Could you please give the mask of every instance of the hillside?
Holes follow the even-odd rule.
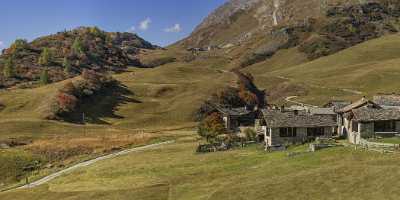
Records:
[[[18,39],[8,48],[3,50],[3,54],[0,57],[0,67],[1,73],[0,78],[2,87],[12,86],[19,83],[26,83],[38,81],[41,73],[46,69],[52,82],[56,82],[62,80],[75,76],[81,73],[83,69],[90,69],[98,71],[113,71],[117,72],[125,70],[127,66],[141,66],[138,56],[142,50],[153,50],[158,48],[136,35],[131,33],[105,32],[95,27],[82,27],[69,31],[65,31],[55,34],[38,38],[29,43],[25,40]],[[7,67],[11,69],[4,69]]]
[[[298,0],[290,1],[279,0],[269,1],[257,0],[249,1],[231,0],[219,8],[207,17],[195,30],[189,37],[177,43],[178,46],[189,47],[210,48],[216,51],[225,53],[233,58],[232,68],[245,67],[265,60],[281,50],[296,48],[299,52],[304,53],[308,60],[313,60],[320,57],[329,55],[371,39],[378,38],[384,35],[396,33],[400,30],[399,25],[400,4],[396,1],[385,0],[355,1],[330,0],[324,1],[317,0],[303,1]]]

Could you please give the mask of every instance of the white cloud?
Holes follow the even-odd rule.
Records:
[[[134,33],[136,32],[136,27],[135,26],[131,26],[133,27],[129,28],[127,32]]]
[[[150,27],[150,23],[152,22],[150,18],[146,18],[146,19],[141,22],[140,21],[139,29],[144,31],[148,29]]]
[[[5,46],[4,42],[2,41],[0,41],[0,48]]]
[[[167,28],[164,29],[165,32],[172,33],[178,33],[182,31],[182,29],[180,25],[181,24],[175,24],[174,26]]]

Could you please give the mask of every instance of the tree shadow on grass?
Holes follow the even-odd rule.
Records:
[[[128,89],[125,85],[119,83],[103,89],[96,94],[88,98],[85,98],[81,104],[78,107],[77,112],[71,113],[64,117],[65,121],[73,123],[78,123],[83,124],[83,123],[106,124],[110,124],[102,119],[104,118],[110,118],[123,119],[124,117],[115,113],[118,111],[118,107],[125,104],[134,103],[142,103],[142,102],[133,98],[134,93]]]

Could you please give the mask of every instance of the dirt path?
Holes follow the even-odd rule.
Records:
[[[349,93],[357,95],[361,95],[364,93],[362,92],[354,89],[338,88],[333,88],[327,87],[320,85],[313,84],[307,83],[303,83],[312,87],[323,89],[328,89],[339,90],[343,92]],[[285,80],[291,81],[295,81],[295,79],[290,78],[282,76],[275,76],[278,78]]]
[[[297,96],[288,96],[290,97],[286,97],[285,100],[285,101],[296,104],[303,106],[313,107],[317,107],[317,106],[309,104],[307,104],[293,100],[294,99],[299,97]]]
[[[16,188],[18,189],[22,189],[33,188],[39,186],[48,182],[60,176],[70,172],[77,169],[77,168],[84,167],[91,165],[99,161],[114,158],[119,156],[128,154],[134,152],[145,150],[149,149],[168,144],[174,143],[175,141],[170,140],[172,141],[163,142],[134,148],[125,150],[115,153],[110,154],[105,156],[103,156],[90,160],[80,163],[60,171],[53,174],[47,176],[41,179],[26,185]]]

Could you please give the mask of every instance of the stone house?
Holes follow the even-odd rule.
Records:
[[[373,98],[373,102],[383,107],[400,107],[400,96],[398,95],[392,94],[388,94],[390,95],[382,95],[374,96]]]
[[[323,114],[312,114],[308,111],[286,110],[282,108],[280,109],[266,109],[261,111],[261,117],[257,123],[256,127],[258,135],[262,137],[265,142],[267,148],[272,148],[281,147],[292,144],[298,144],[307,142],[313,140],[318,137],[332,137],[334,134],[337,127],[336,116],[331,114],[327,115]]]
[[[394,106],[379,105],[378,103],[362,98],[362,99],[339,110],[338,111],[338,116],[339,134],[347,137],[350,143],[356,144],[360,143],[362,138],[367,138],[379,136],[384,137],[391,137],[399,133],[400,129],[400,107]],[[380,100],[376,102],[382,103]]]
[[[215,106],[216,110],[222,115],[225,127],[228,131],[235,132],[242,132],[240,131],[246,128],[254,128],[254,125],[257,111],[254,109],[247,107],[232,108],[228,108],[217,106]]]
[[[379,107],[378,105],[373,102],[366,99],[367,98],[363,98],[358,101],[350,104],[337,110],[336,110],[338,117],[337,116],[338,128],[338,132],[339,136],[347,137],[348,135],[352,130],[351,122],[349,118],[346,117],[355,109],[366,106],[375,107]]]

